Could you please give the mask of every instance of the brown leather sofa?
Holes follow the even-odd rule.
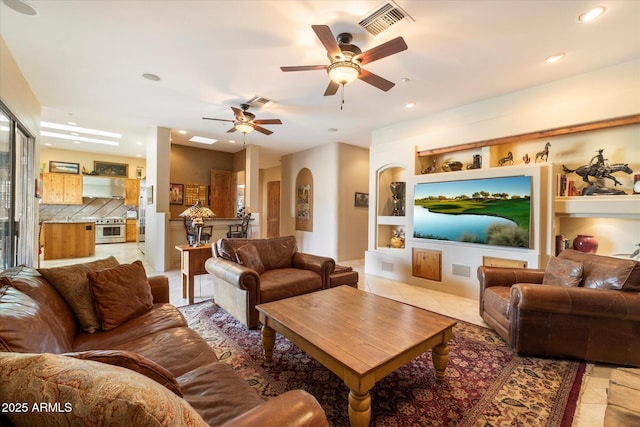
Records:
[[[19,267],[0,272],[0,387],[3,402],[19,402],[0,414],[0,425],[146,425],[277,426],[328,426],[326,416],[314,397],[301,390],[290,391],[264,402],[239,374],[228,365],[218,361],[216,354],[207,342],[188,326],[180,311],[168,303],[169,290],[167,277],[144,278],[150,305],[145,312],[135,315],[121,324],[91,333],[85,332],[68,300],[34,268]],[[132,304],[126,301],[111,308],[117,314],[128,310]],[[123,268],[121,277],[132,278],[125,264]],[[41,408],[42,402],[47,406],[45,411],[34,411],[34,404]],[[117,290],[106,294],[109,298],[117,297]],[[96,308],[100,304],[94,292]]]
[[[259,319],[255,305],[330,288],[330,276],[335,266],[335,261],[331,258],[298,252],[296,240],[293,235],[268,239],[220,239],[212,248],[213,257],[208,259],[205,264],[206,270],[213,275],[215,302],[251,329],[259,326]]]
[[[572,358],[590,361],[640,366],[640,264],[634,260],[587,254],[573,250],[563,250],[557,258],[552,258],[545,270],[539,269],[506,268],[481,266],[477,271],[480,284],[480,315],[494,329],[519,353]]]

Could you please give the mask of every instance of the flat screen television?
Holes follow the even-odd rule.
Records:
[[[413,238],[443,240],[500,246],[530,248],[532,176],[514,176],[439,182],[419,183],[415,184],[413,234]]]

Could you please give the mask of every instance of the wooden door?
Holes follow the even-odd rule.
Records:
[[[236,205],[235,198],[236,192],[234,174],[232,171],[216,170],[211,170],[211,210],[213,211],[217,218],[236,218]]]
[[[267,183],[267,238],[279,237],[280,225],[280,181],[271,181]]]

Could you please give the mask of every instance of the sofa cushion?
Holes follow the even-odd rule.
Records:
[[[134,352],[123,350],[95,350],[91,351],[67,353],[63,355],[83,360],[89,360],[129,369],[155,381],[168,389],[178,396],[183,397],[181,389],[174,376],[166,369],[158,364],[143,356]]]
[[[231,239],[223,238],[217,241],[217,251],[221,258],[233,261],[238,263],[238,258],[237,251],[239,247],[250,244],[255,246],[266,271],[275,269],[291,267],[293,254],[297,252],[297,246],[295,236],[284,236],[282,237],[263,239]]]
[[[56,410],[17,412],[6,413],[7,418],[15,425],[91,425],[200,426],[207,425],[201,417],[187,402],[156,382],[142,375],[124,368],[59,355],[39,354],[0,353],[0,387],[3,391],[3,400],[9,402],[25,402],[31,408],[42,403],[59,406]]]
[[[96,310],[101,322],[102,329],[106,331],[114,328],[131,319],[151,310],[153,306],[153,298],[148,280],[142,262],[138,260],[130,264],[125,264],[112,268],[88,273],[87,275],[96,306]]]
[[[634,260],[617,258],[584,253],[571,249],[567,249],[559,253],[558,258],[582,262],[583,266],[583,277],[581,285],[586,288],[609,289],[640,292],[640,267],[638,262]]]
[[[323,289],[323,283],[320,275],[312,271],[293,268],[281,268],[267,271],[260,277],[260,286],[261,290],[259,303],[264,303],[283,299],[316,291]]]
[[[246,244],[239,247],[236,252],[237,256],[237,261],[239,264],[244,265],[260,274],[264,273],[265,269],[258,252],[256,247],[252,244]]]
[[[120,264],[115,257],[110,257],[105,259],[79,264],[59,267],[38,269],[39,273],[46,278],[49,283],[62,295],[75,314],[83,330],[87,332],[92,333],[100,328],[100,321],[96,312],[94,301],[89,285],[86,273],[116,266]]]
[[[549,285],[574,287],[579,286],[583,275],[583,264],[577,261],[573,261],[569,259],[562,259],[555,257],[550,259],[544,275],[542,284]]]

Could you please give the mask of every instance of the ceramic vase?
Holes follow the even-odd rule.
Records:
[[[573,249],[586,253],[596,253],[598,247],[598,243],[597,239],[593,236],[589,235],[578,235],[573,242]]]

